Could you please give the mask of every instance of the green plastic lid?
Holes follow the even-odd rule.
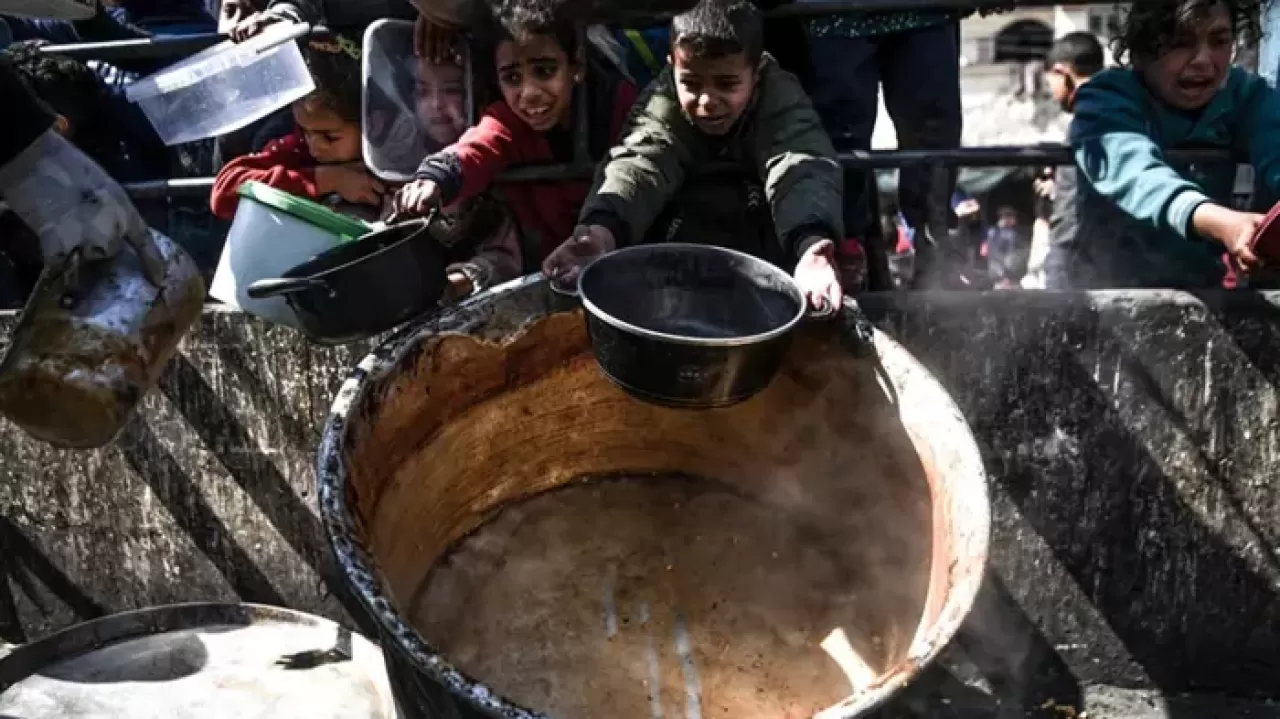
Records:
[[[344,241],[355,239],[369,233],[373,230],[364,222],[335,212],[317,203],[290,194],[256,181],[242,183],[237,192],[240,197],[250,199],[293,217],[339,237]]]

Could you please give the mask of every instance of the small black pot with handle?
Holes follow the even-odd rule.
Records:
[[[294,311],[304,331],[313,342],[332,345],[358,341],[391,329],[435,307],[443,294],[447,281],[443,253],[428,231],[430,216],[393,225],[327,251],[285,272],[282,277],[256,281],[246,289],[247,296],[258,299],[283,295]]]
[[[830,316],[834,310],[809,315],[803,294],[791,276],[771,263],[731,249],[707,245],[668,243],[625,248],[599,257],[580,273],[576,294],[584,308],[592,349],[602,370],[613,382],[632,395],[647,402],[675,408],[711,408],[728,406],[744,401],[767,387],[780,367],[790,344],[792,330],[807,316]],[[564,295],[576,293],[551,281],[552,289]]]

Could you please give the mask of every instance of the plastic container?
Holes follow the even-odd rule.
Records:
[[[1265,262],[1272,263],[1280,262],[1280,203],[1276,203],[1265,216],[1258,229],[1252,241],[1252,248],[1256,256]]]
[[[361,237],[372,230],[367,224],[332,211],[321,205],[256,182],[247,182],[237,191],[241,198],[210,289],[210,295],[220,301],[271,321],[297,328],[301,325],[284,298],[250,299],[245,291],[248,286],[261,279],[280,277],[288,270],[341,243]]]
[[[309,25],[277,24],[255,37],[241,43],[223,42],[127,86],[126,93],[129,100],[139,105],[163,141],[169,146],[222,135],[237,130],[311,93],[316,87],[295,40],[310,31]]]
[[[473,117],[470,54],[465,45],[458,48],[460,65],[424,63],[413,56],[413,21],[387,19],[374,22],[365,30],[362,49],[363,155],[367,166],[378,178],[391,182],[411,181],[422,159],[454,142],[470,123],[465,120]],[[443,89],[456,80],[462,82],[463,96],[457,99]],[[445,118],[460,117],[463,121],[451,130]],[[445,106],[460,100],[460,104],[452,109]],[[426,126],[433,116],[437,121],[433,126]]]

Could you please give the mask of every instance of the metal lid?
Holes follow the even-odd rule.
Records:
[[[372,231],[368,225],[360,221],[335,212],[317,203],[290,194],[256,181],[250,181],[242,184],[236,192],[241,198],[248,198],[347,240],[358,238]]]
[[[0,716],[22,719],[173,719],[225,719],[397,719],[380,649],[367,640],[325,619],[278,608],[249,605],[189,604],[155,608],[115,615],[76,626],[15,650],[0,662]]]

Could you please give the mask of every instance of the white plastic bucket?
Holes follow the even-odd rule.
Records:
[[[268,320],[296,328],[299,324],[292,309],[284,298],[250,299],[244,290],[256,280],[279,277],[284,272],[341,243],[355,239],[369,232],[370,228],[364,223],[334,212],[318,204],[255,182],[247,182],[239,189],[240,201],[210,289],[210,295],[217,300]]]

